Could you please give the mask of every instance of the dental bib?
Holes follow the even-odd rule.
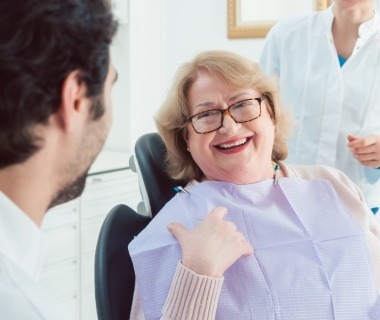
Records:
[[[190,194],[178,193],[130,244],[129,249],[134,265],[139,294],[146,319],[159,319],[178,263],[181,259],[181,252],[178,242],[167,230],[167,225],[175,220],[191,230],[217,205],[229,209],[225,219],[234,222],[254,248],[254,254],[237,260],[224,274],[225,278],[217,308],[216,319],[235,320],[260,319],[308,320],[329,319],[353,320],[378,319],[380,302],[374,284],[374,268],[371,255],[363,233],[339,198],[330,182],[325,180],[307,180],[288,178],[281,178],[276,186],[271,179],[248,185],[237,185],[223,182],[207,181],[198,184],[189,190]]]

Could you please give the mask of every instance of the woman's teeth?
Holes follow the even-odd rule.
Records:
[[[238,146],[245,144],[247,142],[247,138],[243,138],[243,139],[238,140],[233,143],[220,144],[219,147],[225,149]]]

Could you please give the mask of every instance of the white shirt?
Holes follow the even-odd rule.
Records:
[[[43,257],[47,247],[46,238],[34,222],[18,207],[7,197],[0,191],[0,318],[8,320],[45,320],[66,319],[60,309],[46,291],[38,285],[38,280],[41,270]]]
[[[380,170],[362,166],[353,156],[347,146],[347,134],[363,136],[371,134],[380,134],[380,25],[377,13],[374,18],[360,26],[358,38],[353,52],[344,65],[340,68],[337,52],[332,38],[331,28],[334,17],[331,6],[326,10],[311,14],[283,19],[272,28],[267,37],[261,57],[260,63],[265,73],[278,76],[281,94],[286,107],[290,107],[296,120],[293,136],[288,143],[290,150],[288,162],[298,164],[322,164],[331,166],[342,170],[357,184],[364,194],[369,207],[380,207]]]

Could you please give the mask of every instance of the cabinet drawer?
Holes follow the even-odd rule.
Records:
[[[78,294],[72,294],[70,295],[62,297],[64,298],[58,299],[58,301],[59,305],[63,308],[70,318],[71,319],[79,319],[79,303]],[[85,318],[82,319],[85,320]]]
[[[77,199],[64,204],[60,205],[51,209],[47,212],[45,216],[41,227],[43,231],[63,225],[66,225],[72,223],[76,223],[78,220],[79,200]]]
[[[99,234],[102,224],[104,220],[104,216],[100,218],[93,219],[91,220],[87,220],[82,227],[82,257],[84,255],[83,254],[87,254],[90,252],[95,252],[96,245]]]
[[[88,218],[96,215],[105,214],[114,206],[121,203],[127,204],[135,208],[141,199],[138,183],[137,175],[129,170],[123,170],[117,172],[97,175],[90,177],[86,190],[81,199],[81,207],[83,211],[83,217]]]
[[[125,188],[136,183],[137,183],[137,175],[133,175],[128,172],[131,170],[123,170],[119,171],[94,175],[87,178],[85,192],[83,193],[82,200],[83,202],[90,201],[97,198],[106,196],[107,194],[112,195],[125,193]]]
[[[95,255],[93,252],[92,254],[88,254],[83,258],[82,263],[83,261],[82,278],[82,285],[85,289],[86,288],[94,286],[94,267]]]
[[[125,203],[125,196],[108,196],[110,197],[99,198],[95,200],[90,202],[90,201],[87,202],[82,204],[81,213],[82,219],[90,219],[95,218],[101,216],[106,216],[109,211],[116,205],[121,203]]]
[[[79,244],[78,243],[78,228],[77,224],[70,224],[72,225],[61,226],[63,227],[52,228],[45,231],[45,233],[49,239],[49,244],[48,251],[44,263],[45,265],[54,263],[66,260],[71,258],[71,259],[76,257],[78,253]]]
[[[83,291],[82,302],[82,318],[83,320],[88,319],[98,319],[97,316],[96,306],[95,295],[95,291],[94,287],[90,287],[92,288],[88,288]],[[125,319],[127,319],[129,315],[126,315]]]
[[[79,281],[78,277],[79,271],[78,264],[76,260],[63,264],[60,264],[56,266],[47,268],[45,269],[41,278],[40,283],[51,292],[54,297],[59,298],[66,295],[71,295],[73,296],[78,294],[78,289]]]

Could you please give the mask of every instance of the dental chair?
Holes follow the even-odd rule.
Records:
[[[135,156],[130,161],[130,167],[139,175],[139,183],[145,209],[145,213],[152,217],[154,217],[161,209],[175,194],[174,187],[177,186],[183,186],[185,185],[183,181],[175,181],[168,177],[164,170],[166,154],[166,148],[160,136],[156,133],[149,133],[140,137],[137,141],[135,147]]]
[[[95,296],[98,319],[103,320],[114,320],[129,319],[130,310],[132,305],[135,277],[133,266],[131,259],[128,252],[128,245],[139,232],[150,222],[151,218],[137,213],[132,209],[126,205],[120,204],[111,209],[104,221],[99,234],[95,254]]]
[[[115,206],[106,216],[99,234],[95,255],[95,294],[98,319],[103,320],[115,320],[128,319],[132,304],[135,280],[135,276],[132,262],[128,252],[128,245],[134,238],[175,194],[174,187],[180,185],[184,185],[182,181],[175,181],[169,178],[164,171],[164,166],[166,154],[166,148],[158,133],[150,133],[142,136],[137,140],[135,147],[135,155],[130,158],[130,168],[138,174],[139,184],[143,202],[139,204],[136,211],[124,204]]]

